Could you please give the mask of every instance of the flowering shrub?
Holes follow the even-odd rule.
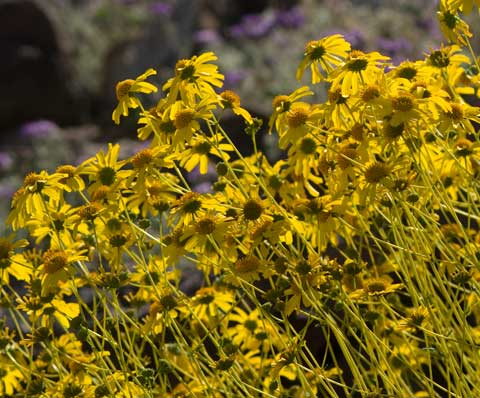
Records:
[[[438,16],[450,44],[431,51],[424,60],[393,65],[382,53],[354,50],[341,34],[308,43],[296,77],[309,73],[313,87],[328,86],[328,100],[323,103],[306,102],[314,91],[307,86],[274,98],[268,129],[279,134],[279,146],[288,156],[272,164],[256,147],[256,135],[261,123],[242,108],[240,98],[232,91],[220,91],[223,79],[210,52],[177,62],[174,76],[161,87],[165,96],[151,109],[143,108],[142,95],[159,91],[152,81],[155,69],[116,84],[118,104],[111,117],[117,123],[134,109],[139,110],[138,137],[150,143],[128,159],[119,159],[119,145],[112,145],[79,165],[60,165],[52,175],[44,171],[28,174],[13,199],[7,222],[15,230],[27,230],[32,244],[12,236],[0,238],[0,275],[2,282],[3,327],[0,333],[0,392],[1,396],[56,397],[405,397],[473,397],[480,384],[478,266],[480,258],[479,210],[479,137],[475,127],[480,121],[480,109],[465,102],[464,95],[479,95],[479,61],[471,50],[469,30],[461,15],[472,10],[474,1],[444,0]],[[222,127],[222,117],[231,111],[245,126],[245,140],[250,140],[255,154],[243,157]],[[204,175],[214,161],[217,177],[208,193],[191,190],[185,174],[197,168]]]

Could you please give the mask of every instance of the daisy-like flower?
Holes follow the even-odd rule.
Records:
[[[9,356],[5,355],[0,355],[0,396],[13,396],[15,392],[19,392],[22,390],[21,383],[25,378],[21,371],[18,369],[17,365],[13,362]]]
[[[58,174],[49,175],[45,170],[38,173],[33,172],[28,174],[24,180],[23,186],[13,194],[11,210],[7,218],[6,223],[11,225],[14,230],[25,226],[25,223],[32,217],[41,215],[44,209],[44,204],[50,200],[59,201],[64,189],[64,184],[60,183],[64,175]]]
[[[220,142],[225,138],[220,134],[216,134],[212,137],[208,137],[199,134],[193,137],[188,148],[176,155],[180,160],[180,165],[185,168],[188,172],[192,171],[195,167],[199,166],[200,174],[207,174],[210,161],[209,156],[213,155],[227,162],[230,158],[228,151],[233,151],[233,147],[229,144]]]
[[[158,91],[157,87],[152,84],[145,81],[148,77],[157,73],[155,70],[150,68],[144,73],[136,78],[135,80],[131,79],[126,79],[116,84],[116,95],[118,103],[112,114],[112,120],[117,124],[119,124],[121,116],[128,116],[128,110],[138,108],[141,104],[140,100],[134,95],[137,93],[142,93],[149,94]]]
[[[331,90],[335,90],[340,89],[343,96],[355,95],[361,91],[366,85],[374,83],[379,80],[379,76],[383,73],[383,69],[390,58],[377,52],[365,53],[359,50],[354,50],[350,52],[343,65],[331,73],[332,85]]]
[[[63,184],[65,191],[69,192],[76,191],[81,191],[85,188],[85,184],[80,174],[80,169],[74,166],[68,164],[57,167],[55,173],[62,174],[65,176],[58,181]]]
[[[439,21],[442,32],[449,42],[452,42],[463,46],[467,45],[468,38],[472,37],[472,33],[470,32],[468,24],[462,20],[456,11],[448,6],[448,0],[446,2],[445,0],[440,2],[440,11],[437,12],[437,16]]]
[[[192,311],[193,319],[208,322],[231,311],[231,310],[234,305],[234,295],[228,291],[222,291],[213,287],[205,287],[198,290],[195,294],[189,307]]]
[[[53,240],[57,246],[62,247],[70,246],[74,242],[79,233],[88,233],[88,230],[84,224],[78,226],[76,223],[78,208],[70,206],[69,204],[62,201],[55,201],[51,200],[46,206],[46,211],[38,215],[33,216],[27,221],[26,225],[30,232],[31,236],[36,238],[36,245],[48,238]]]
[[[43,255],[43,263],[39,270],[42,277],[42,294],[48,294],[57,290],[59,284],[68,280],[74,273],[73,263],[77,261],[86,260],[86,256],[72,249],[62,250],[63,249],[49,248]]]
[[[212,97],[206,97],[198,103],[187,103],[180,101],[175,102],[169,109],[169,116],[172,121],[175,128],[174,134],[172,138],[172,143],[174,147],[184,147],[185,143],[189,143],[194,133],[200,130],[200,120],[210,120],[213,116],[211,111],[216,108],[216,98],[212,100]]]
[[[193,58],[180,60],[176,63],[175,70],[175,77],[168,80],[161,89],[168,91],[167,100],[167,104],[172,104],[180,99],[186,102],[191,103],[194,97],[204,98],[217,96],[213,87],[222,87],[224,76],[218,72],[218,66],[208,62],[217,60],[216,55],[212,52],[207,52]]]
[[[347,42],[342,35],[337,34],[315,41],[311,41],[307,43],[305,48],[304,57],[297,69],[296,76],[297,80],[301,79],[306,69],[310,67],[312,75],[312,83],[315,84],[325,79],[324,73],[328,74],[337,66],[342,63],[344,59],[347,55],[351,48],[350,43]]]
[[[254,255],[247,255],[240,258],[233,264],[232,272],[240,279],[247,282],[252,282],[260,279],[261,273],[265,270],[265,266],[263,261]],[[238,284],[237,280],[232,280],[233,284]]]
[[[459,102],[449,102],[445,110],[439,114],[439,131],[459,130],[468,134],[475,134],[475,129],[472,124],[472,121],[476,123],[480,123],[480,108],[471,106],[465,103]]]
[[[457,45],[452,45],[446,47],[442,46],[441,49],[433,50],[427,55],[426,64],[438,69],[446,68],[450,65],[454,65],[459,66],[463,63],[469,64],[470,60],[468,56],[462,54],[462,49]]]
[[[322,109],[324,112],[324,121],[327,128],[348,128],[357,118],[357,111],[353,109],[355,104],[355,103],[352,97],[347,95],[343,95],[340,88],[335,89],[330,89],[327,94],[328,96],[328,102],[321,105]]]
[[[371,278],[363,282],[363,288],[355,290],[355,291],[349,294],[350,299],[355,300],[364,298],[373,297],[383,296],[388,294],[393,293],[403,288],[403,283],[397,283],[393,284],[390,278],[386,277],[382,277],[378,278]]]
[[[237,323],[233,326],[228,328],[227,334],[231,339],[234,344],[245,350],[253,351],[260,349],[265,352],[274,347],[278,349],[286,349],[278,331],[271,323],[268,319],[264,318],[258,308],[248,312],[236,306],[228,317],[228,321]]]
[[[248,111],[241,107],[240,97],[234,92],[230,90],[225,90],[219,94],[219,102],[221,107],[225,109],[231,109],[233,113],[240,116],[249,124],[253,123],[252,117]]]
[[[31,268],[21,254],[16,254],[14,250],[28,245],[28,241],[23,239],[21,240],[13,241],[15,235],[11,235],[7,237],[0,237],[0,282],[7,284],[9,283],[9,277],[12,276],[19,280],[28,280],[32,272]]]
[[[125,161],[119,161],[118,159],[120,148],[119,144],[112,145],[110,142],[106,153],[102,150],[98,152],[95,156],[84,161],[81,165],[81,173],[88,176],[91,184],[88,188],[88,190],[91,194],[101,186],[114,187],[125,183],[131,173],[129,170],[121,170],[125,164]]]
[[[278,95],[273,99],[272,104],[273,112],[269,120],[269,133],[271,133],[275,124],[275,126],[277,131],[281,128],[281,119],[279,119],[279,115],[289,111],[293,103],[297,101],[301,98],[306,96],[313,95],[313,92],[307,86],[303,86],[297,89],[289,95]]]
[[[469,14],[472,10],[474,5],[475,5],[480,8],[480,0],[442,0],[441,4],[444,5],[453,10],[460,10],[465,14]]]
[[[157,335],[161,333],[165,328],[170,326],[170,323],[176,319],[181,311],[179,307],[180,301],[172,292],[167,289],[162,289],[160,297],[151,302],[149,310],[142,326],[142,332],[146,334],[152,334]]]
[[[319,121],[322,116],[322,112],[320,108],[303,102],[294,102],[288,111],[280,116],[281,122],[280,129],[278,130],[279,138],[279,147],[285,149],[288,145],[293,143],[305,136],[316,127],[316,122]]]
[[[223,216],[214,212],[210,211],[196,220],[190,225],[185,228],[182,240],[186,240],[185,249],[195,253],[203,253],[208,252],[211,256],[215,250],[209,240],[212,239],[218,247],[222,247],[228,229],[231,222],[229,221]]]

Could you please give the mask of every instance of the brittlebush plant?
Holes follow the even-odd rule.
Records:
[[[131,158],[119,159],[119,144],[110,146],[78,166],[60,165],[54,173],[30,173],[14,196],[8,222],[13,230],[27,231],[29,240],[0,237],[0,263],[2,323],[0,334],[0,396],[49,398],[152,397],[476,397],[480,387],[480,268],[480,179],[479,110],[464,99],[479,96],[480,67],[470,44],[471,33],[462,15],[478,8],[479,1],[442,0],[438,17],[449,43],[427,53],[425,59],[393,65],[387,56],[355,50],[340,34],[307,43],[296,77],[311,73],[312,85],[275,98],[267,130],[276,132],[286,157],[272,164],[257,148],[255,135],[261,124],[241,106],[240,98],[232,91],[221,91],[223,78],[211,52],[176,62],[174,76],[159,89],[153,82],[154,70],[116,84],[118,104],[112,115],[116,123],[133,111],[138,115],[138,138],[148,144]],[[242,157],[221,122],[231,113],[244,125],[255,154]],[[217,179],[206,194],[192,190],[185,175],[194,169],[205,175],[210,164],[216,164]],[[308,101],[314,89],[325,86],[329,92],[324,104]],[[165,93],[153,107],[145,108],[143,94]],[[196,286],[193,274],[203,276]]]

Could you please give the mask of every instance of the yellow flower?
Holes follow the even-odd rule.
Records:
[[[107,153],[102,150],[98,152],[95,156],[84,161],[80,166],[82,175],[87,175],[91,183],[88,188],[88,190],[91,195],[101,186],[105,186],[113,188],[124,185],[131,173],[129,170],[120,170],[125,166],[125,161],[119,161],[118,158],[120,149],[120,145],[118,144],[113,145],[109,142]]]
[[[469,64],[470,60],[468,56],[462,54],[462,49],[457,45],[453,45],[445,47],[443,45],[441,48],[436,50],[432,50],[428,55],[426,61],[427,65],[440,69],[448,67],[450,65],[454,65],[459,66],[463,63]]]
[[[24,380],[24,374],[17,368],[16,364],[12,361],[10,357],[6,355],[0,355],[0,395],[5,397],[8,396],[14,396],[14,392],[20,392],[22,389],[20,382]]]
[[[141,104],[140,100],[134,95],[137,93],[142,93],[149,94],[158,90],[154,85],[145,81],[148,77],[157,73],[155,70],[150,68],[144,73],[136,78],[135,80],[131,79],[126,79],[116,84],[116,95],[118,103],[112,114],[112,120],[117,124],[119,124],[121,116],[128,116],[128,110],[138,108]]]
[[[296,76],[297,80],[301,79],[306,68],[310,66],[312,77],[312,83],[315,84],[325,79],[324,73],[329,74],[337,65],[341,64],[351,48],[349,43],[339,33],[316,41],[311,41],[306,45],[305,50],[304,57],[297,69]]]
[[[196,104],[190,105],[182,101],[175,102],[169,109],[170,119],[172,120],[175,130],[172,140],[173,146],[182,148],[189,143],[194,133],[200,130],[200,120],[209,121],[212,117],[212,111],[216,106],[216,98],[213,102],[211,97],[207,97]]]
[[[306,96],[313,95],[313,92],[307,86],[303,86],[297,89],[289,95],[278,95],[273,99],[272,104],[273,112],[269,120],[269,133],[271,133],[274,125],[275,125],[277,131],[281,128],[281,120],[278,116],[290,110],[292,104],[301,98]]]
[[[442,0],[441,5],[449,8],[456,11],[457,10],[461,10],[463,13],[468,14],[472,11],[474,4],[478,7],[480,7],[480,0]]]
[[[240,97],[234,92],[230,90],[225,90],[219,94],[219,102],[221,107],[225,109],[231,109],[233,113],[242,117],[248,124],[252,124],[253,120],[249,112],[240,106]]]
[[[392,284],[390,278],[386,277],[379,278],[371,278],[364,281],[363,288],[355,290],[355,291],[349,294],[349,298],[353,300],[370,297],[384,296],[385,295],[396,292],[398,290],[403,288],[403,284],[401,283]]]
[[[179,100],[190,103],[194,101],[194,97],[204,98],[217,96],[213,87],[222,87],[224,76],[218,72],[218,66],[207,62],[218,60],[216,56],[213,52],[207,52],[197,56],[187,59],[179,60],[175,67],[175,77],[168,80],[161,89],[168,92],[167,99],[167,104],[172,104]]]
[[[208,322],[231,311],[231,310],[234,305],[234,296],[231,292],[219,290],[213,287],[205,287],[198,290],[195,294],[189,307],[191,310],[194,320],[198,320]]]
[[[32,272],[32,271],[28,264],[21,254],[15,254],[15,249],[27,246],[29,242],[24,239],[13,241],[14,237],[15,236],[11,235],[8,237],[0,237],[0,282],[7,284],[9,283],[9,276],[12,276],[19,280],[28,280]]]
[[[252,351],[260,349],[265,353],[274,347],[278,349],[285,349],[285,345],[277,328],[266,318],[262,315],[258,307],[248,312],[236,306],[230,315],[228,315],[228,321],[237,323],[228,329],[226,333],[231,339],[234,344],[245,350]]]
[[[42,294],[45,295],[58,291],[60,284],[65,282],[71,278],[75,274],[75,270],[72,264],[77,261],[85,260],[88,258],[82,253],[78,253],[73,249],[64,250],[55,248],[51,248],[43,253],[43,263],[39,270],[42,280]]]
[[[44,170],[39,173],[30,173],[25,177],[23,187],[16,191],[12,199],[12,208],[7,218],[6,223],[11,225],[14,230],[25,226],[26,221],[35,216],[40,216],[45,208],[44,204],[50,200],[59,202],[64,185],[60,182],[63,176],[59,174],[50,175]]]
[[[80,169],[74,166],[70,165],[64,165],[57,167],[55,173],[65,176],[58,181],[64,185],[64,190],[68,192],[77,191],[81,191],[85,188],[85,184],[80,174]]]
[[[440,10],[437,14],[438,19],[440,23],[441,30],[448,41],[464,46],[466,46],[468,38],[472,37],[472,33],[470,32],[468,24],[462,20],[456,11],[452,9],[447,6],[443,0],[440,4]]]
[[[340,88],[342,96],[356,95],[367,85],[376,83],[379,79],[379,75],[383,74],[383,69],[386,65],[385,61],[389,60],[389,57],[384,56],[377,52],[365,53],[359,50],[352,50],[349,54],[343,65],[331,73],[330,77],[332,81],[331,91],[334,91]]]
[[[191,141],[188,149],[178,153],[176,156],[180,159],[180,165],[183,167],[189,172],[199,165],[200,174],[206,174],[208,171],[208,166],[210,162],[209,155],[214,155],[224,161],[228,161],[230,157],[227,151],[233,151],[232,144],[222,143],[223,137],[221,134],[216,134],[212,137],[206,137],[200,134],[194,136]]]
[[[278,131],[279,137],[279,147],[285,149],[290,144],[294,144],[300,139],[306,136],[308,132],[313,131],[316,126],[316,122],[322,117],[322,113],[319,107],[302,102],[294,102],[288,111],[280,115],[279,120],[281,119],[281,124]]]

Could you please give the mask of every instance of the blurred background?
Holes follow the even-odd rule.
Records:
[[[431,48],[438,47],[442,39],[436,20],[437,0],[175,0],[165,1],[143,0],[0,0],[0,75],[2,79],[0,101],[0,220],[6,216],[12,194],[21,184],[26,173],[44,169],[51,172],[60,164],[78,164],[112,141],[121,143],[124,157],[139,149],[134,118],[126,119],[117,127],[110,119],[116,103],[114,88],[117,81],[138,76],[151,66],[159,72],[152,81],[158,85],[171,76],[176,61],[210,49],[219,56],[220,71],[225,75],[225,88],[234,90],[242,97],[242,105],[259,117],[267,118],[271,109],[271,100],[276,95],[291,92],[301,84],[308,84],[308,76],[300,83],[295,80],[295,72],[306,42],[336,33],[342,33],[352,43],[352,47],[366,51],[378,51],[391,57],[395,63],[405,59],[417,59]],[[241,129],[233,120],[228,130],[237,135],[236,141],[245,153],[249,150],[247,142],[239,133]],[[271,136],[265,136],[264,147],[272,147]]]

